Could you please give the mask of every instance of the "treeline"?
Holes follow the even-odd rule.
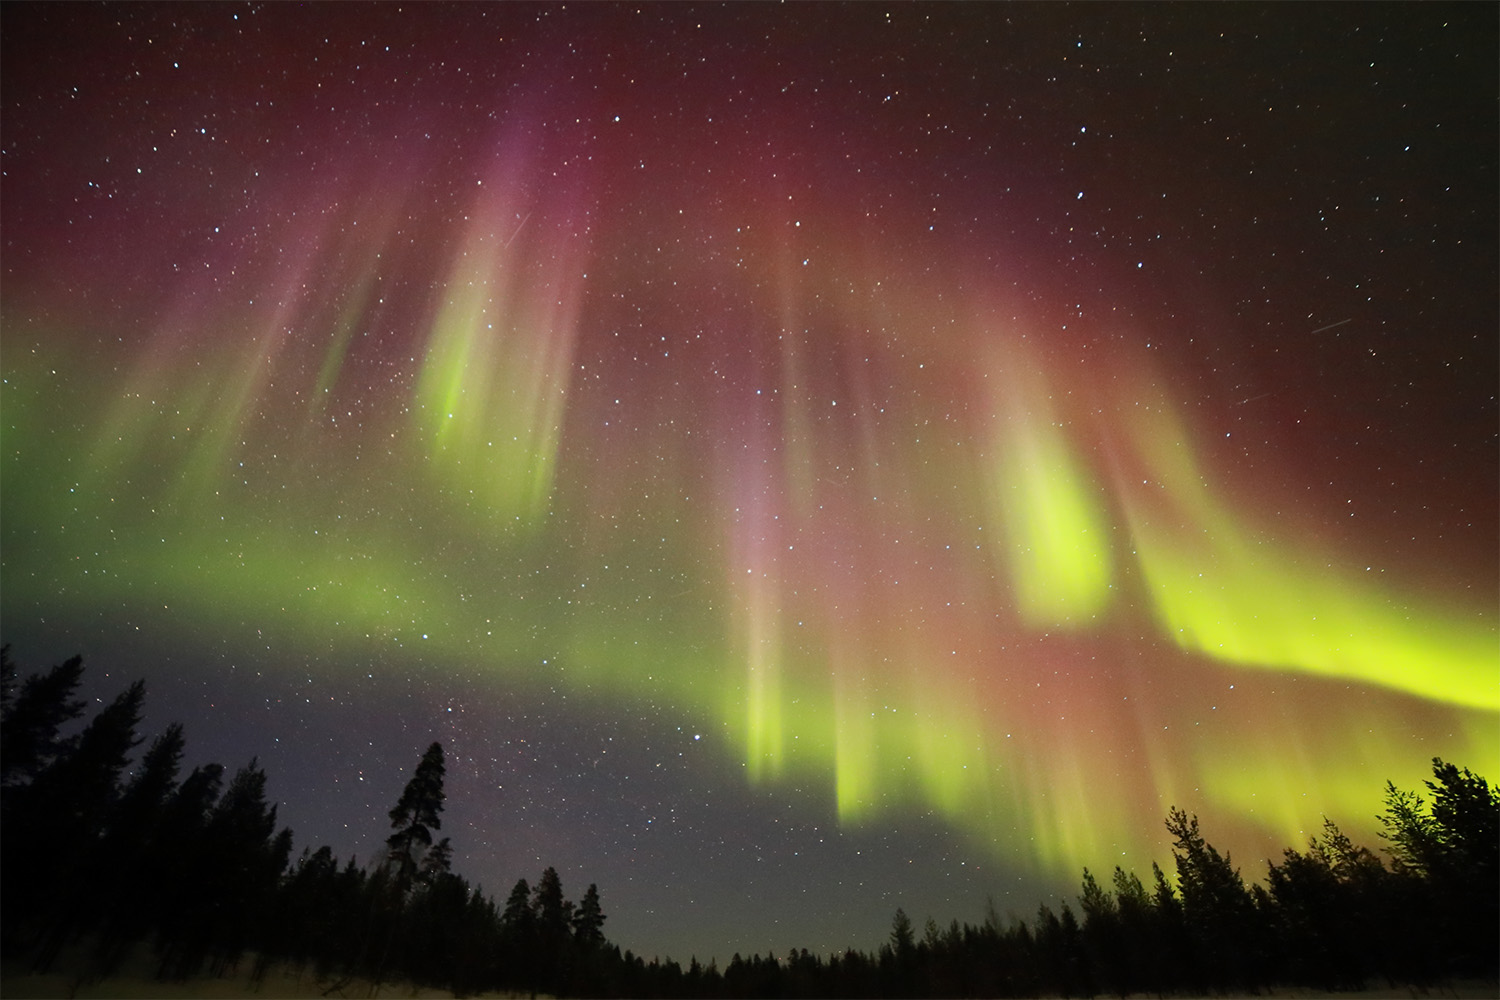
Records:
[[[1040,907],[1034,919],[1003,922],[992,911],[982,924],[939,926],[929,918],[920,934],[901,909],[895,915],[889,940],[871,954],[852,950],[824,959],[802,950],[744,960],[737,954],[724,970],[667,964],[647,980],[664,995],[723,997],[1002,997],[1259,993],[1270,987],[1298,986],[1349,991],[1377,985],[1422,987],[1459,978],[1496,980],[1500,931],[1500,795],[1482,778],[1435,757],[1430,800],[1388,783],[1381,821],[1388,863],[1366,847],[1356,846],[1329,820],[1303,851],[1289,849],[1269,867],[1266,883],[1247,885],[1236,867],[1204,838],[1196,818],[1174,808],[1165,821],[1174,843],[1175,880],[1153,864],[1150,883],[1116,866],[1107,887],[1085,868],[1076,906]]]
[[[1254,992],[1277,985],[1349,990],[1381,984],[1423,986],[1466,976],[1495,981],[1500,933],[1500,794],[1477,775],[1435,757],[1426,795],[1387,784],[1381,821],[1384,857],[1352,842],[1331,821],[1303,850],[1287,849],[1253,885],[1204,837],[1196,818],[1174,808],[1167,817],[1175,872],[1153,865],[1149,882],[1117,866],[1105,885],[1085,868],[1077,905],[1042,906],[1033,919],[939,925],[929,917],[921,931],[898,909],[889,939],[874,951],[818,956],[804,949],[708,965],[642,958],[608,944],[596,886],[573,904],[552,867],[533,885],[518,880],[502,906],[452,871],[449,840],[434,840],[444,803],[442,747],[430,746],[391,811],[385,851],[366,866],[338,860],[327,846],[292,857],[294,840],[265,799],[266,775],[253,760],[224,782],[224,767],[209,763],[180,776],[184,733],[175,723],[154,739],[129,774],[145,690],[134,683],[72,736],[61,736],[84,711],[75,695],[83,670],[77,657],[20,683],[5,651],[0,716],[1,940],[7,960],[44,972],[66,955],[67,971],[83,978],[107,976],[130,952],[148,948],[161,978],[250,974],[257,981],[274,962],[311,971],[336,989],[358,979],[440,986],[461,995],[497,990],[579,996],[740,997],[1094,996],[1100,994]]]
[[[175,723],[154,738],[129,777],[146,690],[140,681],[131,685],[72,735],[63,735],[84,712],[76,693],[84,671],[79,657],[21,681],[6,649],[0,651],[0,881],[0,943],[7,961],[41,973],[56,968],[85,980],[107,978],[132,953],[148,947],[159,979],[248,974],[256,982],[277,962],[309,970],[335,988],[355,979],[408,982],[450,989],[460,995],[496,989],[560,994],[590,992],[602,963],[625,961],[605,942],[598,889],[591,884],[578,904],[565,898],[558,872],[548,867],[534,888],[521,879],[502,907],[452,870],[449,839],[434,840],[445,798],[443,748],[432,743],[390,813],[391,831],[384,853],[367,866],[337,859],[327,845],[293,858],[293,832],[277,827],[276,808],[266,800],[266,775],[254,759],[227,778],[221,764],[198,765],[183,777],[184,729]]]

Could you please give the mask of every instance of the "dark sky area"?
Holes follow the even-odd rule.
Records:
[[[1436,754],[1500,778],[1497,489],[1497,8],[1493,5],[8,5],[4,9],[0,125],[0,627],[25,668],[84,654],[91,699],[147,680],[147,735],[183,721],[190,763],[259,761],[298,844],[374,859],[399,791],[430,741],[445,743],[454,868],[496,896],[553,864],[572,899],[597,882],[616,944],[676,958],[876,946],[895,912],[974,921],[1074,895],[1080,874],[1168,861],[1165,809],[1186,807],[1248,874],[1331,819],[1369,845],[1385,779],[1416,787]]]

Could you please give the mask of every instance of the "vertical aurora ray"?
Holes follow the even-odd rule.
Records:
[[[534,529],[547,508],[553,485],[578,319],[582,259],[569,240],[526,239],[526,227],[536,210],[519,199],[516,179],[503,175],[475,200],[471,223],[453,257],[433,321],[414,394],[416,418],[432,471],[458,505],[498,523]]]
[[[736,707],[743,711],[746,769],[751,782],[759,782],[781,775],[785,762],[782,676],[784,652],[783,590],[778,556],[787,551],[777,513],[781,491],[775,486],[775,457],[764,441],[764,435],[757,433],[726,460],[732,472],[728,493],[733,509],[724,515],[730,531],[729,586],[737,607],[735,645],[745,665],[743,705]]]
[[[836,676],[834,710],[835,753],[834,768],[836,809],[841,820],[855,822],[868,819],[876,813],[890,776],[882,774],[879,765],[879,736],[876,719],[877,708],[867,689],[869,683],[854,664],[842,665],[836,660],[833,668]]]
[[[308,418],[315,421],[323,418],[330,404],[331,397],[336,387],[357,328],[369,310],[378,285],[378,272],[368,265],[358,277],[341,307],[318,373],[317,379],[308,400]]]
[[[992,348],[987,373],[995,373],[986,383],[992,395],[984,401],[991,409],[991,432],[997,454],[988,480],[999,514],[993,521],[1009,542],[1002,567],[1011,579],[1018,613],[1029,625],[1081,627],[1105,610],[1110,594],[1112,556],[1109,537],[1097,496],[1052,405],[1039,359],[1015,340],[1002,351]]]

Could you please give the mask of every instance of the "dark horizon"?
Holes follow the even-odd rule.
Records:
[[[1119,866],[1103,879],[1084,868],[1075,900],[1039,905],[1031,920],[1004,919],[990,906],[982,923],[914,921],[898,906],[884,942],[824,955],[801,948],[698,962],[639,956],[610,942],[600,888],[592,882],[576,903],[550,864],[533,884],[522,878],[503,896],[486,894],[453,869],[454,844],[444,830],[448,757],[439,741],[426,748],[387,815],[389,834],[372,862],[341,861],[327,845],[301,850],[266,796],[268,776],[255,760],[231,773],[218,764],[182,769],[186,738],[173,724],[147,743],[139,731],[145,688],[138,680],[93,714],[78,697],[83,666],[78,656],[42,672],[20,670],[4,647],[0,805],[5,815],[3,949],[7,992],[49,993],[61,984],[110,988],[149,962],[155,983],[243,982],[248,992],[369,990],[436,986],[460,997],[502,991],[560,996],[755,997],[1226,995],[1292,986],[1355,991],[1374,985],[1465,990],[1496,978],[1495,938],[1500,934],[1500,793],[1469,769],[1434,757],[1424,791],[1385,786],[1378,855],[1326,820],[1318,836],[1268,862],[1265,882],[1250,880],[1208,840],[1196,816],[1174,807],[1163,824],[1172,840],[1171,874],[1153,864],[1149,878]],[[148,746],[127,773],[133,749]]]

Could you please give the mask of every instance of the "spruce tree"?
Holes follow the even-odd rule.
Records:
[[[526,879],[521,878],[514,885],[506,901],[501,920],[501,976],[503,984],[513,988],[531,989],[534,984],[536,964],[536,917],[531,905],[532,890]]]
[[[267,777],[255,758],[235,773],[210,813],[203,834],[195,903],[198,908],[197,931],[203,948],[189,952],[190,960],[213,957],[213,974],[217,975],[238,960],[244,949],[260,943],[255,939],[272,902],[273,894],[289,859],[291,840],[288,830],[273,839],[276,829],[276,806],[268,802],[265,792]]]
[[[533,904],[538,926],[543,936],[549,943],[559,941],[566,936],[570,924],[571,906],[565,899],[559,876],[555,869],[549,866],[544,872],[534,891]]]
[[[89,722],[73,748],[46,768],[26,790],[31,821],[21,834],[23,845],[31,837],[32,858],[20,879],[7,879],[7,894],[16,891],[26,907],[47,915],[33,924],[46,930],[34,961],[37,971],[46,971],[64,944],[97,915],[92,876],[106,819],[118,795],[118,779],[139,739],[134,732],[142,711],[145,684],[137,680]]]
[[[549,866],[543,873],[533,893],[533,907],[536,923],[538,952],[539,986],[548,992],[557,993],[562,984],[562,978],[570,956],[572,904],[564,898],[560,878],[555,869]]]
[[[1190,816],[1180,809],[1172,808],[1165,825],[1174,838],[1174,854],[1186,923],[1204,971],[1222,988],[1252,986],[1254,978],[1260,974],[1252,943],[1256,937],[1255,906],[1243,879],[1228,855],[1223,855],[1202,836],[1196,816]]]
[[[8,719],[11,708],[14,702],[18,677],[17,667],[10,656],[10,644],[0,645],[0,720]]]
[[[606,918],[601,909],[597,884],[590,883],[572,918],[574,938],[584,950],[592,950],[603,943],[602,927]]]
[[[82,658],[76,655],[43,675],[34,674],[25,679],[18,694],[13,692],[15,667],[9,659],[7,645],[4,657],[6,699],[0,714],[0,784],[11,786],[31,779],[68,748],[68,743],[58,738],[59,728],[83,714],[84,702],[74,697],[82,676]]]
[[[1495,888],[1500,876],[1500,791],[1491,788],[1485,779],[1436,757],[1432,761],[1435,781],[1425,782],[1434,797],[1430,807],[1420,793],[1404,792],[1387,782],[1386,812],[1379,817],[1397,872],[1416,875],[1420,879],[1421,893],[1431,914],[1424,927],[1433,949],[1450,953],[1457,970],[1465,974],[1492,976],[1499,964],[1493,943],[1500,934],[1500,897]]]
[[[99,853],[99,862],[95,876],[103,925],[96,959],[99,971],[105,974],[115,967],[129,945],[140,938],[146,929],[140,914],[140,901],[160,890],[151,875],[151,852],[169,801],[175,790],[185,743],[182,725],[173,723],[154,740],[123,792],[111,815]]]

